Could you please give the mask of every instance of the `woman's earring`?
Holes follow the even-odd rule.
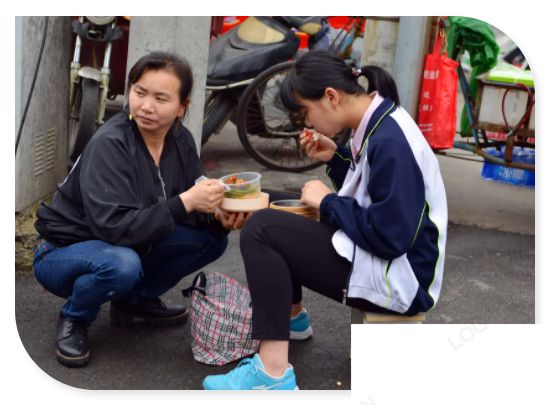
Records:
[[[132,114],[130,114],[129,113],[128,118],[131,122],[133,119],[133,118]]]

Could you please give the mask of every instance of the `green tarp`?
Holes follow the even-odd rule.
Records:
[[[477,76],[489,70],[496,65],[499,53],[499,47],[496,41],[494,33],[490,25],[482,21],[476,19],[465,17],[448,17],[449,27],[446,32],[447,36],[447,52],[456,61],[466,50],[469,54],[470,64],[472,68],[470,84],[472,95],[475,98],[477,94],[478,84]],[[469,123],[465,108],[462,112],[460,131],[463,136],[470,136]]]

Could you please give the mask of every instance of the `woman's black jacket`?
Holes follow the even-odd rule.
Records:
[[[134,121],[130,120],[126,109],[114,116],[98,129],[64,181],[55,192],[49,206],[42,204],[37,213],[36,229],[42,237],[57,245],[67,245],[86,240],[99,239],[113,244],[133,247],[140,251],[147,249],[152,242],[172,232],[177,224],[211,229],[213,233],[222,235],[227,233],[211,215],[187,212],[178,195],[195,184],[195,180],[204,173],[191,133],[183,126],[172,126],[166,137],[159,168],[154,162],[140,134]]]

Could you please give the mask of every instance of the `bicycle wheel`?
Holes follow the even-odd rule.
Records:
[[[96,129],[96,120],[99,97],[99,83],[93,80],[82,78],[75,97],[75,101],[71,109],[69,132],[69,149],[71,162],[75,162],[93,135]]]
[[[299,142],[299,135],[306,124],[301,114],[288,111],[283,105],[279,95],[279,88],[294,62],[283,62],[272,67],[263,72],[247,87],[240,100],[237,115],[237,128],[240,141],[247,152],[258,162],[268,168],[282,171],[301,172],[316,168],[324,163],[309,159]],[[337,135],[335,141],[339,144],[346,142],[349,137],[349,130]]]

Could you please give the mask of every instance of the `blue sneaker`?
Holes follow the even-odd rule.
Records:
[[[313,331],[310,325],[310,320],[307,312],[304,308],[299,314],[294,317],[290,318],[290,340],[303,340],[307,339],[313,335]]]
[[[207,376],[202,383],[205,390],[298,390],[292,365],[287,368],[283,376],[276,378],[268,375],[258,354],[255,354],[252,359],[246,358],[240,361],[236,368],[226,374],[214,375]]]

